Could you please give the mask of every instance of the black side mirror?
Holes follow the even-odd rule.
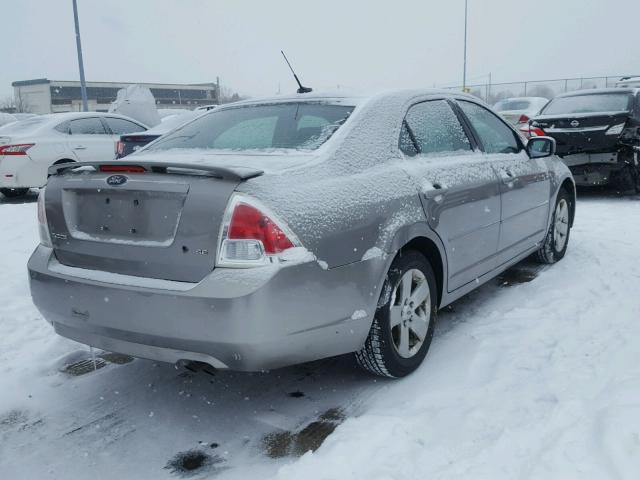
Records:
[[[543,158],[555,155],[556,151],[556,142],[554,138],[545,136],[540,137],[534,137],[530,138],[527,144],[527,152],[530,158]]]

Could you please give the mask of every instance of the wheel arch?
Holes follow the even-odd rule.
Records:
[[[572,227],[574,223],[576,204],[576,191],[575,184],[573,180],[567,177],[561,183],[558,192],[562,191],[566,192],[569,196],[571,200],[569,212],[570,218],[570,226]]]
[[[52,165],[56,165],[64,163],[67,163],[76,162],[76,160],[65,158],[58,160],[53,163]]]
[[[438,297],[438,306],[440,306],[446,290],[447,268],[446,254],[440,238],[425,224],[419,223],[404,228],[397,232],[392,245],[392,251],[397,252],[396,256],[400,255],[404,252],[412,250],[422,253],[430,263],[436,277],[436,285]]]

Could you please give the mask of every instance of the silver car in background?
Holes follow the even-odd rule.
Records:
[[[575,184],[566,166],[554,156],[555,142],[548,137],[533,138],[526,147],[512,128],[474,96],[430,90],[387,93],[359,98],[307,94],[241,102],[215,109],[122,160],[54,166],[39,203],[41,241],[28,264],[34,304],[60,335],[103,349],[164,361],[202,361],[215,367],[249,371],[274,368],[352,352],[361,366],[378,375],[400,377],[409,374],[423,361],[432,338],[437,311],[533,253],[546,264],[560,260],[566,251],[575,208]]]
[[[496,103],[493,108],[512,125],[524,124],[539,113],[544,106],[550,101],[546,98],[542,97],[516,97],[501,100]]]

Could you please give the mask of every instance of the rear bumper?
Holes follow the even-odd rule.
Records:
[[[616,181],[616,173],[631,162],[637,163],[637,152],[624,152],[624,155],[617,151],[605,153],[584,153],[568,155],[561,157],[563,162],[568,166],[571,171],[577,186],[591,186],[606,185]]]
[[[46,178],[40,178],[36,171],[33,160],[27,155],[16,155],[14,156],[0,156],[0,188],[23,188],[42,187],[46,182]]]
[[[89,275],[79,276],[54,268],[56,262],[51,249],[39,245],[29,260],[30,286],[34,304],[60,335],[103,349],[161,361],[193,360],[206,362],[217,368],[250,371],[274,368],[355,351],[361,347],[369,331],[387,261],[380,258],[328,270],[324,270],[315,262],[283,267],[241,270],[217,268],[200,283],[177,287],[175,282],[166,282],[166,289],[160,280],[151,281],[148,286],[122,281],[123,276],[94,278]],[[356,310],[366,310],[366,318],[351,318]]]

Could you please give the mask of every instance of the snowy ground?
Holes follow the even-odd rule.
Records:
[[[86,347],[56,336],[30,303],[25,263],[37,240],[35,202],[0,204],[0,479],[76,479],[97,478],[124,479],[194,478],[363,479],[637,479],[640,467],[640,197],[621,198],[591,193],[580,199],[567,257],[554,267],[541,268],[526,262],[442,312],[428,359],[416,373],[402,381],[383,381],[360,373],[346,357],[261,374],[195,373],[139,359],[123,364],[107,362],[103,369],[77,376],[63,372],[65,366],[89,357]],[[339,423],[337,428],[314,453],[295,454],[314,447]],[[186,467],[202,466],[186,474],[179,469]]]

